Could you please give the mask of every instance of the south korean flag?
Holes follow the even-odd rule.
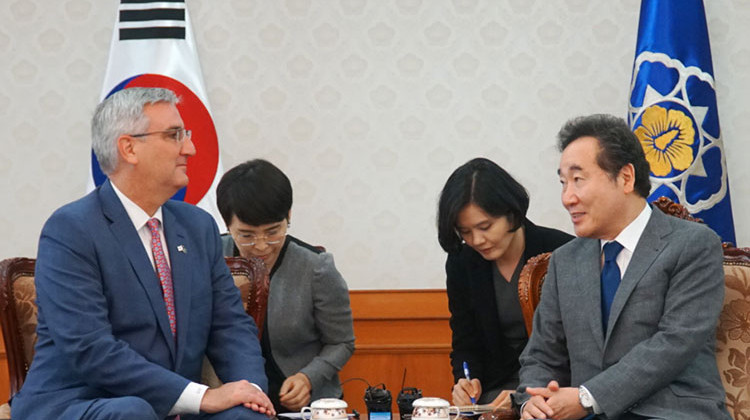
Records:
[[[122,89],[133,87],[160,87],[172,90],[181,98],[177,107],[188,129],[192,130],[192,140],[196,148],[196,155],[189,159],[187,171],[189,182],[188,186],[180,190],[172,199],[181,200],[198,206],[212,214],[221,232],[225,232],[226,228],[216,206],[215,189],[223,173],[215,127],[212,119],[187,7],[184,0],[172,0],[153,2],[141,0],[121,0],[114,29],[106,73],[101,94],[101,100]],[[106,180],[92,151],[91,158],[91,174],[87,187],[88,192]]]

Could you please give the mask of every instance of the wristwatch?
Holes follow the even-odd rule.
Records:
[[[594,402],[593,398],[589,392],[581,385],[579,388],[579,401],[582,407],[590,414],[594,414],[594,407],[593,409]]]

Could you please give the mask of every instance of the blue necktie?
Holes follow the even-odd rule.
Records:
[[[604,264],[601,275],[601,290],[602,322],[604,334],[606,335],[611,306],[621,279],[620,271],[616,261],[617,256],[624,247],[615,240],[604,245],[603,249],[604,255]]]

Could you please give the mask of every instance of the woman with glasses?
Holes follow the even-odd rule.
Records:
[[[292,190],[290,181],[282,171],[266,160],[255,159],[234,167],[223,176],[217,187],[217,205],[231,236],[225,236],[225,256],[261,257],[270,273],[270,285],[267,314],[261,342],[269,386],[268,394],[278,412],[298,411],[313,400],[327,397],[340,398],[342,393],[338,372],[350,358],[354,350],[352,318],[347,285],[335,266],[332,255],[287,234],[291,218]]]
[[[518,279],[521,270],[528,259],[541,253],[551,251],[571,240],[572,236],[558,230],[537,226],[526,218],[529,200],[526,190],[502,168],[488,159],[475,158],[455,170],[448,179],[440,195],[437,222],[439,243],[448,254],[446,263],[447,291],[451,315],[452,343],[451,361],[455,384],[452,391],[453,403],[457,405],[469,405],[476,399],[479,404],[504,405],[511,391],[518,386],[519,356],[528,340],[518,296]]]

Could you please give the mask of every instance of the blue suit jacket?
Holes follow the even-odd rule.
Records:
[[[203,355],[208,355],[219,377],[226,382],[246,379],[266,389],[266,379],[255,324],[243,310],[238,290],[224,261],[217,227],[211,216],[194,206],[171,200],[162,206],[164,232],[171,262],[177,321],[176,341],[170,331],[159,281],[139,236],[108,180],[88,195],[57,210],[45,224],[40,239],[35,277],[39,313],[35,356],[23,388],[13,400],[13,415],[22,418],[80,418],[93,399],[136,395],[151,404],[158,416],[165,417],[188,383],[199,382]],[[180,244],[186,252],[177,251]]]

